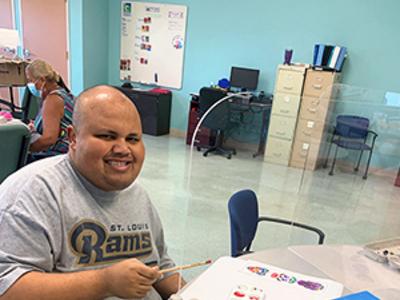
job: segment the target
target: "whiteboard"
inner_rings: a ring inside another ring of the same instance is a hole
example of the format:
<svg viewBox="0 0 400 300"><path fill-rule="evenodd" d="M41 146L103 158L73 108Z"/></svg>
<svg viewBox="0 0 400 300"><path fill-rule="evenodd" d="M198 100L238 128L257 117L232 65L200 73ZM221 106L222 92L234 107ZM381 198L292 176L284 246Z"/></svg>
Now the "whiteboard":
<svg viewBox="0 0 400 300"><path fill-rule="evenodd" d="M186 28L187 11L187 7L182 5L176 5L153 3L126 1L121 1L121 44L120 67L120 79L126 81L131 81L141 83L180 89L182 85L182 78Z"/></svg>

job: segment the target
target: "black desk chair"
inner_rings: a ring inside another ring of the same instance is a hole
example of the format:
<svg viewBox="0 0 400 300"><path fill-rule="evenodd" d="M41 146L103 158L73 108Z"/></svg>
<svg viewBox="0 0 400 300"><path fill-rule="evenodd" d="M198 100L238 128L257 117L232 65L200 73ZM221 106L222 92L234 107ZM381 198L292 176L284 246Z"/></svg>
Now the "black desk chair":
<svg viewBox="0 0 400 300"><path fill-rule="evenodd" d="M229 149L223 148L224 135L224 131L228 130L229 124L230 110L228 101L224 101L215 107L205 118L203 122L202 126L209 128L215 135L215 141L214 145L208 148L202 155L206 157L209 153L213 152L224 156L231 160L232 155L235 155L236 153L235 149ZM223 90L212 88L206 87L200 88L199 97L199 112L201 117L211 106L219 100L223 98L227 95Z"/></svg>

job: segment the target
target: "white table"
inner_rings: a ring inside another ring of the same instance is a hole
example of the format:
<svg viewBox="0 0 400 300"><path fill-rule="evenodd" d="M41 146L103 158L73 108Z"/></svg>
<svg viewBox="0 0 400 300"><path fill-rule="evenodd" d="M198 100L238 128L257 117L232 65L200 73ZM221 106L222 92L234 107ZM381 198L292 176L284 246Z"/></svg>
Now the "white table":
<svg viewBox="0 0 400 300"><path fill-rule="evenodd" d="M345 288L344 294L354 293L359 291L368 290L378 297L385 300L396 300L400 299L400 272L392 269L386 265L373 261L362 254L362 248L358 246L341 245L323 246L294 246L283 249L275 249L262 251L244 256L242 258L254 260L308 275L334 280L343 284Z"/></svg>
<svg viewBox="0 0 400 300"><path fill-rule="evenodd" d="M19 119L14 119L4 122L0 122L0 125L5 125L3 126L12 125L24 125L26 126L26 124L25 124Z"/></svg>

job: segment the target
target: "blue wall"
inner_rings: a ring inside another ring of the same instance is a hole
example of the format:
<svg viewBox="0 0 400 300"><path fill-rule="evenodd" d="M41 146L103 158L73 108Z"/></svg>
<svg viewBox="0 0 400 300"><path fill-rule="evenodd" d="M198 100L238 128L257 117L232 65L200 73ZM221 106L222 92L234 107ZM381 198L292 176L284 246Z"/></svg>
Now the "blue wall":
<svg viewBox="0 0 400 300"><path fill-rule="evenodd" d="M349 55L343 71L342 82L360 86L395 91L400 89L397 73L400 63L397 52L400 47L400 35L398 31L400 20L397 15L400 10L400 1L394 0L343 0L329 1L307 0L303 1L293 0L280 1L276 0L233 1L223 0L217 1L207 0L188 0L184 1L172 1L176 4L188 5L188 20L183 85L182 90L173 91L173 106L171 127L186 131L189 97L189 93L198 91L200 87L217 81L223 77L229 77L230 67L235 65L261 69L259 89L272 93L274 83L276 66L283 61L283 50L289 47L294 49L294 62L312 63L313 45L317 43L331 43L348 47ZM109 66L108 81L113 84L119 84L120 13L120 1L109 0ZM171 1L158 0L157 2L170 3Z"/></svg>
<svg viewBox="0 0 400 300"><path fill-rule="evenodd" d="M82 90L97 84L104 84L108 83L108 73L109 59L108 55L109 45L109 29L108 31L109 15L108 11L109 5L109 0L69 0L69 16L70 48L70 64L71 84L72 90L75 95L79 94Z"/></svg>
<svg viewBox="0 0 400 300"><path fill-rule="evenodd" d="M69 51L70 55L70 82L71 89L74 95L78 94L84 89L83 76L83 28L82 30L83 17L82 8L83 10L82 0L69 0L69 12L68 10L69 18L69 39L70 47Z"/></svg>
<svg viewBox="0 0 400 300"><path fill-rule="evenodd" d="M86 88L98 84L108 84L108 68L109 64L108 60L109 34L108 28L109 20L108 12L109 4L109 0L83 0L83 37L83 55L84 59L83 63L84 73L84 85Z"/></svg>

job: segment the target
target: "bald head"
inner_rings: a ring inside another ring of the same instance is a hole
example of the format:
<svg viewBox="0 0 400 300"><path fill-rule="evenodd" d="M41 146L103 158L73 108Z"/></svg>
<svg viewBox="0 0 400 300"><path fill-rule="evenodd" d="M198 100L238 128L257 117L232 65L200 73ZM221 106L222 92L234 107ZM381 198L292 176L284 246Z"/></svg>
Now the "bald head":
<svg viewBox="0 0 400 300"><path fill-rule="evenodd" d="M75 106L73 118L73 124L68 131L70 140L69 155L74 166L84 177L97 187L106 191L112 191L121 190L129 186L138 176L144 160L145 152L142 137L142 131L139 114L133 102L120 91L110 86L96 86L81 93L77 99Z"/></svg>
<svg viewBox="0 0 400 300"><path fill-rule="evenodd" d="M140 122L140 118L135 105L133 103L126 95L119 90L110 86L104 85L100 85L88 89L82 92L76 99L75 104L73 115L73 125L76 131L85 124L85 120L92 118L96 118L96 111L103 110L108 110L112 106L123 106L125 105L133 107L135 112L135 116Z"/></svg>

